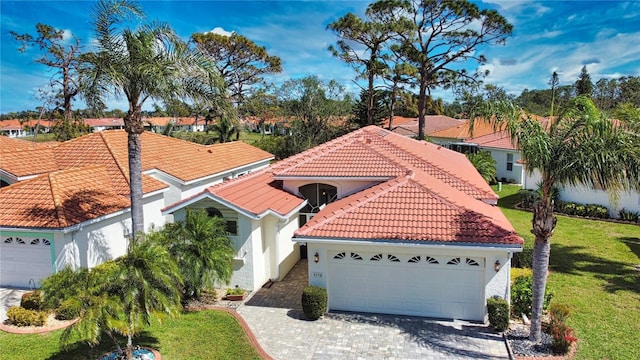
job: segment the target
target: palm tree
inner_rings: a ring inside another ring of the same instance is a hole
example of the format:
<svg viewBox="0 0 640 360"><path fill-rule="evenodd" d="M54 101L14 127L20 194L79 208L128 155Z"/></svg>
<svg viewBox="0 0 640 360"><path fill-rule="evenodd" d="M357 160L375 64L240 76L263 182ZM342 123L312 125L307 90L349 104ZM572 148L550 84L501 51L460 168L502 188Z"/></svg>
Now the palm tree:
<svg viewBox="0 0 640 360"><path fill-rule="evenodd" d="M640 189L640 133L632 131L624 122L613 121L604 116L588 97L577 97L570 108L560 115L557 120L545 122L536 121L511 102L503 102L486 104L482 114L498 128L504 128L520 151L528 173L539 171L541 176L540 188L542 197L533 207L532 232L535 236L533 259L533 299L530 338L539 342L541 337L541 319L550 253L550 241L556 226L556 218L554 214L553 191L555 187L564 185L593 187L598 185L615 195L619 190Z"/></svg>
<svg viewBox="0 0 640 360"><path fill-rule="evenodd" d="M153 239L166 247L178 264L184 279L183 298L187 299L192 297L200 298L202 288L214 286L216 282L228 284L232 274L232 263L235 252L227 235L226 228L226 223L224 219L216 216L210 217L205 210L187 210L186 220L166 225L164 229L158 232L149 233L149 239Z"/></svg>
<svg viewBox="0 0 640 360"><path fill-rule="evenodd" d="M148 99L168 100L180 97L188 97L194 99L211 99L225 93L220 87L223 83L216 74L213 66L204 56L184 43L167 24L154 22L132 29L122 25L129 19L139 20L143 15L141 8L136 4L127 0L100 0L93 14L97 43L95 51L84 54L82 58L83 62L80 73L84 97L89 105L95 108L104 108L104 97L110 94L126 97L129 108L124 117L125 129L128 135L129 170L132 225L133 234L144 231L144 221L142 203L141 149L141 134L144 130L142 119L142 107Z"/></svg>
<svg viewBox="0 0 640 360"><path fill-rule="evenodd" d="M475 153L471 153L466 155L469 160L487 183L490 183L496 179L496 162L488 151L479 151Z"/></svg>
<svg viewBox="0 0 640 360"><path fill-rule="evenodd" d="M106 325L127 337L126 353L127 359L132 359L133 344L132 339L144 326L149 326L152 318L160 321L167 316L173 317L178 315L181 309L179 287L182 283L180 269L166 248L153 241L137 241L130 244L127 254L115 260L116 268L109 287L109 293L118 295L122 310L118 315L117 319L113 319Z"/></svg>

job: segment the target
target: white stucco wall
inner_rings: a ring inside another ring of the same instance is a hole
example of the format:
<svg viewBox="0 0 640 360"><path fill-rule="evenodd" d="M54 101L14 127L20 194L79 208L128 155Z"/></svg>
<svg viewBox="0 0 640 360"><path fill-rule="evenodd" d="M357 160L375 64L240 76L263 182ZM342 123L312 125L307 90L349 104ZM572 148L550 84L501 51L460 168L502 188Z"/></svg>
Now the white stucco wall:
<svg viewBox="0 0 640 360"><path fill-rule="evenodd" d="M337 187L337 198L339 199L360 191L383 181L383 180L375 181L377 180L330 180L319 179L315 180L283 180L283 187L284 190L293 194L300 195L298 189L303 186L309 184L319 183L331 185Z"/></svg>
<svg viewBox="0 0 640 360"><path fill-rule="evenodd" d="M640 193L636 191L622 192L618 194L619 197L616 203L605 190L593 189L583 186L573 187L575 186L567 186L560 189L560 199L564 201L573 202L584 204L596 204L606 206L609 210L610 217L619 218L619 211L623 208L628 211L640 212ZM523 188L533 190L537 189L541 178L540 172L535 170L533 174L526 174Z"/></svg>
<svg viewBox="0 0 640 360"><path fill-rule="evenodd" d="M524 171L522 165L517 162L521 159L519 152L514 150L508 150L486 147L480 147L480 149L490 152L492 157L496 162L496 177L498 181L503 181L500 179L504 178L508 181L513 179L516 184L522 184L523 182ZM511 171L507 170L507 158L508 154L513 154L513 166Z"/></svg>

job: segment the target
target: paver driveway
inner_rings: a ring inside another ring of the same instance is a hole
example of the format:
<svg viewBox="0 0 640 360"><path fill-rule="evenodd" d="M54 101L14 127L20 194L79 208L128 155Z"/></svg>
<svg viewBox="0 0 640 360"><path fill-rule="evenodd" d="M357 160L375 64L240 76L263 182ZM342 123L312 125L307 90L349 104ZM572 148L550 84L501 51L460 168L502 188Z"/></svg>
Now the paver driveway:
<svg viewBox="0 0 640 360"><path fill-rule="evenodd" d="M307 260L301 260L283 281L274 284L269 288L264 288L257 292L243 305L236 310L246 321L261 345L275 359L289 360L300 359L508 359L508 353L502 337L483 325L463 321L439 320L415 317L375 314L331 312L319 321L305 321L300 304L300 298L303 287L307 284Z"/></svg>
<svg viewBox="0 0 640 360"><path fill-rule="evenodd" d="M24 289L10 288L0 288L0 324L6 319L6 312L10 307L15 306L19 306L22 295L28 291Z"/></svg>

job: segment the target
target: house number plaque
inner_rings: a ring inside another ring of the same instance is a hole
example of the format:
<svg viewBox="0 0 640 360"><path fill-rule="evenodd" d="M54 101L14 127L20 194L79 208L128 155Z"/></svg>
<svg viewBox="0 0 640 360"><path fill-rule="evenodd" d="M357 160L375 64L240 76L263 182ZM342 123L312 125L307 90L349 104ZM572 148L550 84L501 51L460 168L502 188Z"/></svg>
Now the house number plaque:
<svg viewBox="0 0 640 360"><path fill-rule="evenodd" d="M317 278L321 278L323 277L323 273L321 272L312 272L312 277Z"/></svg>

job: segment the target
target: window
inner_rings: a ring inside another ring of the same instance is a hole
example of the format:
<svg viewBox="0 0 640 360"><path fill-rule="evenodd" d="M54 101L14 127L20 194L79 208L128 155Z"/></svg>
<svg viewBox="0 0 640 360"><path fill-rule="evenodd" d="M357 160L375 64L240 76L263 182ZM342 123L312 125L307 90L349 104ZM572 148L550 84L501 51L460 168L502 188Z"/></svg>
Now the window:
<svg viewBox="0 0 640 360"><path fill-rule="evenodd" d="M506 170L508 171L512 171L513 169L513 154L507 154L507 159Z"/></svg>
<svg viewBox="0 0 640 360"><path fill-rule="evenodd" d="M237 221L229 220L224 219L220 210L212 207L210 207L206 209L206 210L209 217L218 217L226 221L226 225L225 229L228 234L232 235L236 235L238 234L237 225Z"/></svg>

